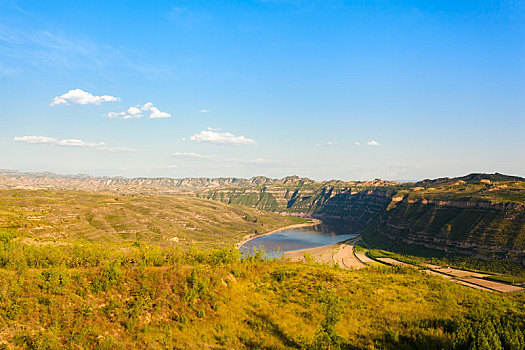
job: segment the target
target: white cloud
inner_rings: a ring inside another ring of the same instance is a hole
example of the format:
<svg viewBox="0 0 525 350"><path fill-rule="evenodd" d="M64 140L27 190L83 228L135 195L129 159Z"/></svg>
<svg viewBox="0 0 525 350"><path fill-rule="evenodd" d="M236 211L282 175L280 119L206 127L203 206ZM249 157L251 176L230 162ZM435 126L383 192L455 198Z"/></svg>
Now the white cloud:
<svg viewBox="0 0 525 350"><path fill-rule="evenodd" d="M99 105L104 102L113 102L120 101L120 99L116 97L107 95L99 96L95 96L87 92L80 89L75 89L70 91L60 96L54 97L52 103L51 101L50 106L66 105L70 105L74 104L79 105L94 104Z"/></svg>
<svg viewBox="0 0 525 350"><path fill-rule="evenodd" d="M133 106L129 107L126 111L118 112L109 112L106 116L109 118L135 119L141 118L144 116L144 112L150 112L149 119L163 118L167 118L171 117L171 114L161 111L150 102L148 102L141 106Z"/></svg>
<svg viewBox="0 0 525 350"><path fill-rule="evenodd" d="M84 141L76 139L65 139L63 140L59 140L55 143L60 146L75 147L89 147L104 146L104 143L96 144L98 143L92 143L92 144L84 142Z"/></svg>
<svg viewBox="0 0 525 350"><path fill-rule="evenodd" d="M317 147L328 146L333 146L337 145L337 142L329 141L328 142L322 143L317 143L316 145Z"/></svg>
<svg viewBox="0 0 525 350"><path fill-rule="evenodd" d="M366 145L369 146L381 146L379 145L381 144L376 141L373 140L366 142ZM358 142L353 143L357 146L362 146L363 144L359 142Z"/></svg>
<svg viewBox="0 0 525 350"><path fill-rule="evenodd" d="M136 115L141 114L141 110L139 108L135 107L129 107L127 111L128 113L128 114L132 115Z"/></svg>
<svg viewBox="0 0 525 350"><path fill-rule="evenodd" d="M149 118L153 119L158 118L168 118L172 115L166 112L162 112L155 107L151 107L151 113Z"/></svg>
<svg viewBox="0 0 525 350"><path fill-rule="evenodd" d="M21 137L14 137L14 141L24 142L32 144L47 143L56 143L59 141L56 139L51 137L41 136L23 136Z"/></svg>
<svg viewBox="0 0 525 350"><path fill-rule="evenodd" d="M228 132L217 132L210 128L209 129L201 131L201 132L190 137L190 140L197 142L211 143L221 145L247 145L249 144L254 145L258 144L252 139L248 138L244 136L236 136Z"/></svg>
<svg viewBox="0 0 525 350"><path fill-rule="evenodd" d="M210 111L206 109L202 109L198 111L201 113L207 113Z"/></svg>
<svg viewBox="0 0 525 350"><path fill-rule="evenodd" d="M125 116L126 114L126 112L110 112L106 114L107 117L111 119L120 117L121 116Z"/></svg>
<svg viewBox="0 0 525 350"><path fill-rule="evenodd" d="M55 146L68 147L72 147L87 148L96 150L100 151L117 152L133 152L137 150L129 148L110 147L106 143L102 142L94 143L81 140L77 139L66 139L60 140L52 137L42 136L23 136L19 137L14 137L14 141L21 142L32 144L46 144Z"/></svg>

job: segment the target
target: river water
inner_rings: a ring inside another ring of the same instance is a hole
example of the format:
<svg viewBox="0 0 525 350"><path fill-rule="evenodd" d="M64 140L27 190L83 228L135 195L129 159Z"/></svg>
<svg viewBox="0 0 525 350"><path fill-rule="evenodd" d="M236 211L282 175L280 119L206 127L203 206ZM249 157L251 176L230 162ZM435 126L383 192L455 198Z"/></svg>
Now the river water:
<svg viewBox="0 0 525 350"><path fill-rule="evenodd" d="M325 223L308 227L294 229L278 232L268 235L255 238L245 243L239 248L242 253L252 255L254 248L260 248L264 249L266 258L282 257L284 252L330 245L350 239L359 236L356 234L350 234L348 229L343 226L336 223Z"/></svg>

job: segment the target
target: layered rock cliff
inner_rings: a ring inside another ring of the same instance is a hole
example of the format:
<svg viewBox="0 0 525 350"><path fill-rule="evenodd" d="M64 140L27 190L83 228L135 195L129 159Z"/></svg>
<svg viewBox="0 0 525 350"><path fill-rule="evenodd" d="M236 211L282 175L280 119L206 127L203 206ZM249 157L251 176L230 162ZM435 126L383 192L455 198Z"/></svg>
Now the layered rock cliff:
<svg viewBox="0 0 525 350"><path fill-rule="evenodd" d="M328 220L344 220L353 232L359 232L381 215L385 211L397 189L401 187L400 183L377 180L368 182L342 182L338 181L322 182L312 182L306 183L299 179L285 183L281 182L270 185L257 186L248 188L234 188L212 189L198 192L197 196L207 199L217 200L225 203L252 206L260 209L273 211L285 214L316 217Z"/></svg>
<svg viewBox="0 0 525 350"><path fill-rule="evenodd" d="M364 232L365 239L439 250L454 254L458 253L485 258L509 259L525 264L525 179L497 174L472 174L461 178L429 180L408 184L382 182L352 183L344 182L274 184L247 188L235 188L211 189L200 192L198 196L223 202L253 206L261 209L296 215L304 215L327 219L344 220L352 232Z"/></svg>
<svg viewBox="0 0 525 350"><path fill-rule="evenodd" d="M507 204L474 203L453 201L440 201L412 200L405 199L391 204L385 213L381 215L378 222L367 230L365 236L372 239L418 246L453 253L472 255L481 258L496 258L520 261L525 264L525 207L521 205Z"/></svg>

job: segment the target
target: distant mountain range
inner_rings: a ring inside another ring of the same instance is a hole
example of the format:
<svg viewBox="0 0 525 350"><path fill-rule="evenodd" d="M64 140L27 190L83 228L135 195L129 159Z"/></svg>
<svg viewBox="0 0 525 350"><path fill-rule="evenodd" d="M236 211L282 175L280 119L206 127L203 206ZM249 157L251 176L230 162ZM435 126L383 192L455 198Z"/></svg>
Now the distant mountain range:
<svg viewBox="0 0 525 350"><path fill-rule="evenodd" d="M280 184L285 185L291 184L298 185L322 184L342 186L352 186L356 184L365 184L386 185L397 184L399 182L378 180L361 182L333 180L321 182L296 176L288 176L281 179L274 179L263 176L257 176L249 179L232 177L216 178L183 178L179 179L169 178L149 178L143 177L135 178L113 177L97 177L86 175L63 175L47 172L22 172L15 170L0 170L0 188L18 188L41 189L49 188L58 189L70 189L96 191L102 190L130 192L139 191L147 192L168 193L193 192L208 189L228 187L241 188L246 188L255 186Z"/></svg>

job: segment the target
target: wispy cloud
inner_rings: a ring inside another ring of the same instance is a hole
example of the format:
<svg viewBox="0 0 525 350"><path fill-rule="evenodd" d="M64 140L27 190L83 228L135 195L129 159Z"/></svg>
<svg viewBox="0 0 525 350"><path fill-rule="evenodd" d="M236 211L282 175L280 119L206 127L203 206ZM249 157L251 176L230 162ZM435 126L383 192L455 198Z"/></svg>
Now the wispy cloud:
<svg viewBox="0 0 525 350"><path fill-rule="evenodd" d="M171 68L138 61L138 57L143 57L142 52L123 47L117 48L102 42L96 42L85 36L42 29L28 29L34 26L29 24L33 19L27 19L27 25L0 23L0 56L5 58L4 63L9 66L8 72L12 70L22 71L31 67L39 69L50 67L62 71L66 69L93 69L97 72L106 76L115 72L115 67L131 70L149 78L167 77L171 76Z"/></svg>
<svg viewBox="0 0 525 350"><path fill-rule="evenodd" d="M103 65L109 60L113 60L118 50L106 45L103 48L86 38L77 37L73 39L61 34L51 32L47 30L31 30L21 29L21 26L16 27L12 26L0 25L0 42L4 43L1 48L1 53L8 57L35 65L49 64L52 65L58 65L64 68L70 68L81 63L95 64L97 66Z"/></svg>
<svg viewBox="0 0 525 350"><path fill-rule="evenodd" d="M174 7L165 15L169 20L183 26L188 27L211 19L210 15L206 13L194 11L184 7Z"/></svg>
<svg viewBox="0 0 525 350"><path fill-rule="evenodd" d="M198 111L201 113L207 113L210 111L206 109L202 109Z"/></svg>
<svg viewBox="0 0 525 350"><path fill-rule="evenodd" d="M0 76L4 76L7 77L17 75L18 71L12 68L8 67L1 62L0 63Z"/></svg>
<svg viewBox="0 0 525 350"><path fill-rule="evenodd" d="M366 143L367 146L380 146L380 143L376 141L372 140L368 141ZM364 145L360 142L355 142L354 144L357 146L361 146Z"/></svg>
<svg viewBox="0 0 525 350"><path fill-rule="evenodd" d="M216 162L228 163L249 164L271 164L272 162L268 160L262 158L248 159L243 159L231 158L218 155L209 155L201 154L193 152L178 152L173 154L172 153L172 157L185 160L202 160Z"/></svg>
<svg viewBox="0 0 525 350"><path fill-rule="evenodd" d="M100 151L117 152L135 152L135 149L128 148L112 147L108 146L105 142L100 142L96 143L83 141L78 139L64 139L60 140L52 137L44 136L22 136L18 137L14 137L14 141L26 143L31 144L45 144L54 146L69 147L87 148L96 150Z"/></svg>
<svg viewBox="0 0 525 350"><path fill-rule="evenodd" d="M332 141L328 141L328 142L321 143L317 143L316 146L319 147L333 146L337 145L337 142Z"/></svg>
<svg viewBox="0 0 525 350"><path fill-rule="evenodd" d="M129 107L126 111L118 112L110 112L105 115L109 118L114 118L131 119L142 118L145 112L149 112L149 118L152 119L167 118L171 117L171 113L163 112L161 111L150 102L148 102L141 106L133 106Z"/></svg>
<svg viewBox="0 0 525 350"><path fill-rule="evenodd" d="M204 130L197 134L191 136L189 140L201 143L210 143L220 145L258 145L253 139L248 138L244 136L236 136L228 132L215 132L213 128L209 128Z"/></svg>
<svg viewBox="0 0 525 350"><path fill-rule="evenodd" d="M182 159L205 159L212 160L219 159L219 156L215 155L205 155L193 152L178 152L171 155L174 157Z"/></svg>
<svg viewBox="0 0 525 350"><path fill-rule="evenodd" d="M62 95L54 97L52 103L51 101L50 106L67 105L83 105L92 104L99 105L104 102L116 102L121 100L116 97L108 95L95 96L88 92L84 91L80 89L73 89Z"/></svg>

